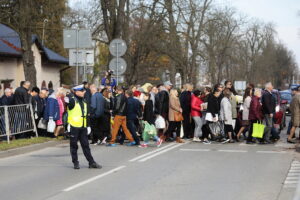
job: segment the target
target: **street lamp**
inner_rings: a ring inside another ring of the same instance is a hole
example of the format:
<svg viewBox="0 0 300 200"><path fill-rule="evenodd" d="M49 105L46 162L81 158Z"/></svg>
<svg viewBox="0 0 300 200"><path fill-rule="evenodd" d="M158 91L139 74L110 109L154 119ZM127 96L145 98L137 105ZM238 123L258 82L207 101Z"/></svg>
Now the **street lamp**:
<svg viewBox="0 0 300 200"><path fill-rule="evenodd" d="M45 31L45 25L48 21L48 19L44 19L43 23L43 27L42 38L42 45L44 45L44 41Z"/></svg>

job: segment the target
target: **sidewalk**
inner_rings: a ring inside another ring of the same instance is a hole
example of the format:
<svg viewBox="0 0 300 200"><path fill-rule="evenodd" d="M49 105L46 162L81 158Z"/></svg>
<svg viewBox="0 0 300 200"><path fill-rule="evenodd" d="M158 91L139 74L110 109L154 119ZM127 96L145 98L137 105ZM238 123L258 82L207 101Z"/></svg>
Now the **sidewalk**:
<svg viewBox="0 0 300 200"><path fill-rule="evenodd" d="M51 147L53 147L62 144L70 142L67 140L63 140L61 141L51 141L43 143L35 144L18 148L8 150L4 151L0 151L0 159L3 158L19 155L32 152L46 148Z"/></svg>

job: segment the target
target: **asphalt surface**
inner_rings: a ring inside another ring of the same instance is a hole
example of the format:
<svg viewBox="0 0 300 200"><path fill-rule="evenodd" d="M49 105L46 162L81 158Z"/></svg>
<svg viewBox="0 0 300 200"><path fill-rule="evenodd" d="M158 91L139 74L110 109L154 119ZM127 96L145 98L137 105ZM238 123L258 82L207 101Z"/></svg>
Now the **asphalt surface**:
<svg viewBox="0 0 300 200"><path fill-rule="evenodd" d="M91 146L93 156L98 163L103 165L103 169L88 169L88 165L80 149L79 154L81 170L74 170L69 153L69 145L65 144L36 151L31 153L0 159L0 184L1 200L42 200L46 199L57 200L92 199L127 200L143 199L148 200L159 199L166 200L171 199L236 200L287 200L292 199L296 188L300 171L300 165L297 161L299 156L292 148L293 146L281 141L276 144L268 145L247 145L243 143L227 144L223 145L218 143L209 145L187 141L185 144L165 143L160 148L150 147L143 149L136 147L118 146L114 148L102 146Z"/></svg>

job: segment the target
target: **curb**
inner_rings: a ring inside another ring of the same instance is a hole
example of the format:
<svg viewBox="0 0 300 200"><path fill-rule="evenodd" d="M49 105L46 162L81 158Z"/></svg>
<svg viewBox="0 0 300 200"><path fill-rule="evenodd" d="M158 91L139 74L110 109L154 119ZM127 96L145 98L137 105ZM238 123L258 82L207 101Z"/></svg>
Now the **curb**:
<svg viewBox="0 0 300 200"><path fill-rule="evenodd" d="M47 142L36 144L31 145L18 148L8 150L0 152L0 159L3 158L14 156L15 156L32 152L36 151L50 147L52 147L65 143L62 141L49 141Z"/></svg>

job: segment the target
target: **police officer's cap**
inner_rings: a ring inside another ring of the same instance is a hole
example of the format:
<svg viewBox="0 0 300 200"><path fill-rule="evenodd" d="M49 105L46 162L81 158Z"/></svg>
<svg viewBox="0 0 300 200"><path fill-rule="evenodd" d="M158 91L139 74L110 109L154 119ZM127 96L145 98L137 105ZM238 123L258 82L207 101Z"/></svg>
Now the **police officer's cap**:
<svg viewBox="0 0 300 200"><path fill-rule="evenodd" d="M79 91L84 91L85 90L84 85L79 85L72 88L72 89L74 92Z"/></svg>

